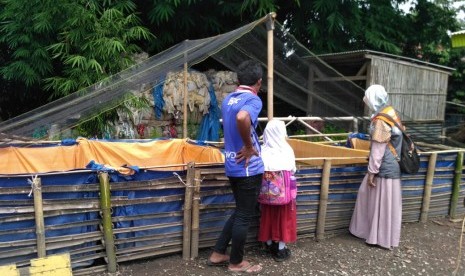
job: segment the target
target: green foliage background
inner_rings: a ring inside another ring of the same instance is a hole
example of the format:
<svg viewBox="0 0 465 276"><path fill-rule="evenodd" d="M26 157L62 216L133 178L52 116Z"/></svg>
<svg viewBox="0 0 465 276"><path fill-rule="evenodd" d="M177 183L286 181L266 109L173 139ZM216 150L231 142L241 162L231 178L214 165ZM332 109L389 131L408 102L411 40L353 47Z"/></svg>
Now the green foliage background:
<svg viewBox="0 0 465 276"><path fill-rule="evenodd" d="M208 37L232 30L274 11L278 18L300 42L316 54L365 49L375 50L415 58L456 68L450 79L448 100L465 103L465 49L451 49L449 32L465 29L464 22L457 21L456 14L465 7L453 7L453 1L441 0L418 0L413 2L409 14L400 9L405 0L234 0L63 0L0 0L0 120L6 120L56 99L77 91L124 69L133 64L135 54L143 52L153 55L183 40ZM95 122L99 127L108 120L114 119L114 114L102 114Z"/></svg>

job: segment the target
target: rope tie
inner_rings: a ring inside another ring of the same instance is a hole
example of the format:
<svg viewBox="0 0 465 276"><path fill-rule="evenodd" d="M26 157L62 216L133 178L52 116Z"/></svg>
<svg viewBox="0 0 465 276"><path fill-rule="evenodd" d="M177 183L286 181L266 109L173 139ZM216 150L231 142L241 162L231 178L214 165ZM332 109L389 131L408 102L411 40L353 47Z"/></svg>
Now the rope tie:
<svg viewBox="0 0 465 276"><path fill-rule="evenodd" d="M194 202L195 200L199 201L199 204L202 204L200 193L199 192L199 196L194 196L193 198ZM204 176L202 179L200 179L194 178L195 181L199 181L201 184L205 178Z"/></svg>
<svg viewBox="0 0 465 276"><path fill-rule="evenodd" d="M188 185L182 180L182 179L178 173L174 172L173 171L173 175L177 176L181 183L185 185L187 187L193 187Z"/></svg>
<svg viewBox="0 0 465 276"><path fill-rule="evenodd" d="M38 191L42 189L38 187L35 184L37 180L38 176L36 175L35 175L30 178L32 179L27 179L27 182L31 185L31 189L28 195L28 197L32 197L31 196L33 192L33 190L38 190Z"/></svg>

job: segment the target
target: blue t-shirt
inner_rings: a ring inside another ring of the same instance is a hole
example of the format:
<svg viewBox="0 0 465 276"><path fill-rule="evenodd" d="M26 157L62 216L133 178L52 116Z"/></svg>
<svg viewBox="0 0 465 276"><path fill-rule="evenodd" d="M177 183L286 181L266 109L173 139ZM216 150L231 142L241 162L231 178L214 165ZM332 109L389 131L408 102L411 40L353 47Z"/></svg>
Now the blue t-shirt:
<svg viewBox="0 0 465 276"><path fill-rule="evenodd" d="M253 147L260 153L261 150L258 137L255 130L258 124L258 116L262 106L262 102L260 98L247 90L238 90L230 94L222 101L222 109L223 129L225 144L225 171L227 176L236 177L241 177L252 176L264 173L264 165L261 156L252 156L247 167L245 167L245 160L239 163L236 163L236 157L237 153L244 145L239 133L236 121L236 116L239 111L243 110L248 112L251 119L251 134Z"/></svg>

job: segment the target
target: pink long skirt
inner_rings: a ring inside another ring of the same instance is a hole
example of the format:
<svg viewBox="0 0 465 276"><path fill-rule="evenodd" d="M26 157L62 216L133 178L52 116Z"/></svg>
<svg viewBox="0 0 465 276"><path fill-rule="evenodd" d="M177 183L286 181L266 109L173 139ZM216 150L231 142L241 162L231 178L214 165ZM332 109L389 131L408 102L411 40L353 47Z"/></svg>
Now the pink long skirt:
<svg viewBox="0 0 465 276"><path fill-rule="evenodd" d="M372 187L367 184L367 175L366 175L359 189L356 202L355 209L352 216L349 229L352 234L360 238L365 239L366 243L376 245L390 249L399 245L401 229L402 211L402 198L401 183L400 179L375 178L376 187Z"/></svg>

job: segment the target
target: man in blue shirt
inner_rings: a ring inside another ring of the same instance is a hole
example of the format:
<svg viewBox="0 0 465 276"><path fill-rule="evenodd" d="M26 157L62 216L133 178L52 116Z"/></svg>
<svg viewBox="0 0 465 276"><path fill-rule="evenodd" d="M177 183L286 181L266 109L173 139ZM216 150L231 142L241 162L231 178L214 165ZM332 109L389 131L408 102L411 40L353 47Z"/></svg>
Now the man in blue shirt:
<svg viewBox="0 0 465 276"><path fill-rule="evenodd" d="M243 259L244 253L244 247L250 222L257 216L257 200L261 184L264 167L260 154L260 146L258 136L255 130L258 124L258 116L262 108L262 101L257 95L262 83L262 77L263 73L261 65L257 61L249 60L242 63L238 66L237 76L240 86L223 100L222 106L223 129L225 145L225 171L230 181L236 204L235 211L227 221L211 255L208 260L208 265L225 265L229 263L228 268L232 272L258 273L263 269L259 264L254 265ZM229 257L226 253L226 249L231 240L231 252Z"/></svg>

